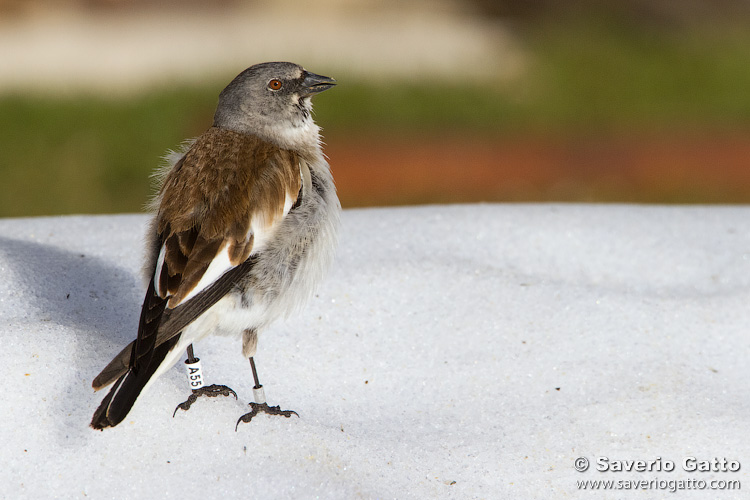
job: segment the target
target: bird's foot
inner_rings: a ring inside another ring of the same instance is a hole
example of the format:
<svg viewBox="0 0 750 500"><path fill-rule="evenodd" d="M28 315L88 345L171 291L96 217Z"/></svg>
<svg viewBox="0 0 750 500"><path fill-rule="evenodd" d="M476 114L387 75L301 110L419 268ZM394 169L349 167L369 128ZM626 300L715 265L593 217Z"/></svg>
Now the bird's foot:
<svg viewBox="0 0 750 500"><path fill-rule="evenodd" d="M186 411L190 408L193 403L195 403L200 396L214 397L221 396L233 396L237 399L236 393L229 387L222 385L211 384L213 385L202 387L198 389L193 389L187 400L177 406L173 414L173 418L176 414L178 409Z"/></svg>
<svg viewBox="0 0 750 500"><path fill-rule="evenodd" d="M237 430L240 422L248 423L259 413L266 413L272 415L279 415L288 418L293 414L299 417L299 416L295 411L289 410L281 410L279 406L270 406L266 403L258 403L252 402L248 404L251 408L251 411L238 419L235 430Z"/></svg>

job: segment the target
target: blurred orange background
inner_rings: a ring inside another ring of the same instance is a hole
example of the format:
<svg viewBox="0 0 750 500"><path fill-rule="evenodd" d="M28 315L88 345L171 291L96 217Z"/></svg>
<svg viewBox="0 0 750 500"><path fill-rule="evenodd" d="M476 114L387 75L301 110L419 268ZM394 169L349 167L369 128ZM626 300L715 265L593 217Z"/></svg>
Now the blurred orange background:
<svg viewBox="0 0 750 500"><path fill-rule="evenodd" d="M0 116L4 134L0 141L0 216L140 211L151 190L148 176L165 150L209 127L217 93L239 71L262 60L291 60L340 80L339 88L316 100L316 119L321 127L344 207L463 202L567 202L746 203L750 197L750 2L743 0L510 1L500 0L320 0L308 9L291 0L158 1L154 0L0 0Z"/></svg>

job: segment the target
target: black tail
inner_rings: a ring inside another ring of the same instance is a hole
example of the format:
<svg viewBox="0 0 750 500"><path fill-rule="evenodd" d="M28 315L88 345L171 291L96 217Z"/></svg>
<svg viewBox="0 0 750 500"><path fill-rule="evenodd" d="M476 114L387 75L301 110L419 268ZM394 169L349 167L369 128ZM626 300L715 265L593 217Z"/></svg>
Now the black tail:
<svg viewBox="0 0 750 500"><path fill-rule="evenodd" d="M100 430L118 425L128 414L143 389L168 353L176 344L180 337L179 334L164 343L156 347L147 365L143 366L130 367L127 372L116 381L94 414L90 426L95 429Z"/></svg>

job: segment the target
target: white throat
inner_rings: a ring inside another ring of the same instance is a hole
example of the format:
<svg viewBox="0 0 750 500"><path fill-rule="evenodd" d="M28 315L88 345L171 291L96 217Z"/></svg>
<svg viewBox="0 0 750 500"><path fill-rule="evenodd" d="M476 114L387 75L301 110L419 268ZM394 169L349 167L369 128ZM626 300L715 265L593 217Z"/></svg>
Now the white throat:
<svg viewBox="0 0 750 500"><path fill-rule="evenodd" d="M320 144L319 128L314 122L311 116L307 115L300 123L293 125L277 123L267 127L263 131L265 138L273 142L283 149L298 150L307 150L313 148L318 148Z"/></svg>

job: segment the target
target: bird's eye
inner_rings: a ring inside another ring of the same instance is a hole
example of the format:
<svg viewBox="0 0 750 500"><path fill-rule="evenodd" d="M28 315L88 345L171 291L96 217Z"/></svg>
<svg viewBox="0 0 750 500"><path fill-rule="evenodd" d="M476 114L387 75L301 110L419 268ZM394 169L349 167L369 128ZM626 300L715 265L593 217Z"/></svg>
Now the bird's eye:
<svg viewBox="0 0 750 500"><path fill-rule="evenodd" d="M268 88L275 91L280 90L282 86L282 82L280 80L276 79L272 79L268 84Z"/></svg>

